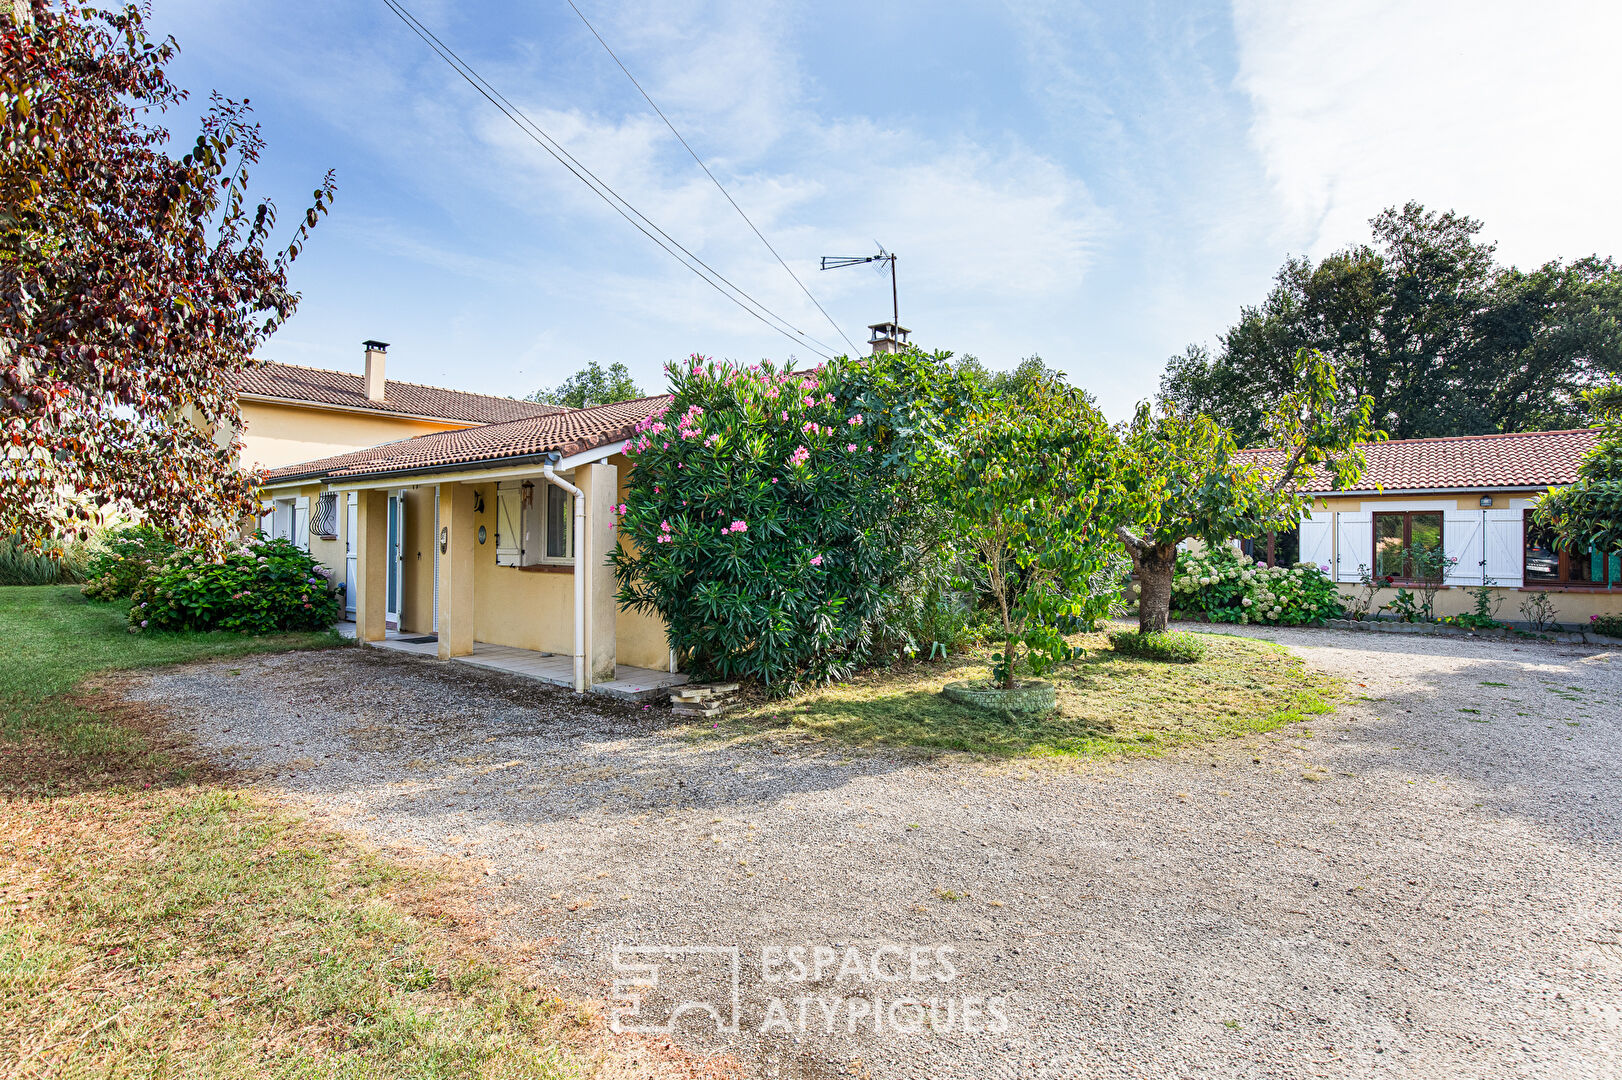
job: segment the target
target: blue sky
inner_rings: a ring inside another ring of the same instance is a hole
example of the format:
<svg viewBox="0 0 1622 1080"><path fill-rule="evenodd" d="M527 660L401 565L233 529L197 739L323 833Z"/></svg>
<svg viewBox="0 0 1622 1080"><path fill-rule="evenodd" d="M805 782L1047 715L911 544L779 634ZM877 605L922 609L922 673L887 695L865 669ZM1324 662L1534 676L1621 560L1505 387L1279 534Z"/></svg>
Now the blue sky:
<svg viewBox="0 0 1622 1080"><path fill-rule="evenodd" d="M1622 5L1556 0L1535 5L1481 0L1183 3L630 2L576 1L851 338L889 313L888 281L867 268L818 273L818 256L870 252L876 240L899 253L901 314L920 346L972 353L1000 368L1036 352L1094 393L1115 419L1154 391L1166 357L1229 326L1242 303L1258 301L1287 254L1320 254L1365 237L1368 217L1408 198L1477 215L1505 260L1524 265L1594 253L1622 255L1621 160L1610 77L1622 56ZM338 170L339 198L293 271L304 302L263 355L288 362L358 371L363 338L389 340L391 376L507 395L557 383L591 359L623 362L653 391L665 361L695 352L745 360L813 357L732 306L627 225L433 56L379 0L154 0L154 29L176 36L183 51L172 72L197 106L168 118L183 137L209 89L252 100L270 146L254 181L291 218L327 167ZM411 0L405 5L581 160L673 236L801 330L829 342L835 333L724 201L562 0Z"/></svg>

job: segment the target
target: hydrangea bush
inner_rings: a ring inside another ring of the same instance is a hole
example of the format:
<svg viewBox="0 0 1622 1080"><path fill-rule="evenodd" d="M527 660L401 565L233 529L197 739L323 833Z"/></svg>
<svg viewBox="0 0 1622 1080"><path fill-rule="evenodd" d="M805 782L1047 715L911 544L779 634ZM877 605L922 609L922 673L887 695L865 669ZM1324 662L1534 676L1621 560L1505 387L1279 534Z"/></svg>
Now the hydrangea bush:
<svg viewBox="0 0 1622 1080"><path fill-rule="evenodd" d="M1224 545L1197 552L1183 552L1178 555L1173 586L1175 607L1184 613L1201 614L1214 622L1257 623L1283 625L1321 624L1328 619L1341 617L1345 607L1327 568L1309 563L1272 567L1250 560L1234 548Z"/></svg>
<svg viewBox="0 0 1622 1080"><path fill-rule="evenodd" d="M342 608L340 593L333 588L330 571L286 539L268 539L262 535L231 545L221 557L211 557L198 550L178 550L152 568L133 592L129 619L131 632L167 630L221 630L255 634L284 631L328 629L338 621Z"/></svg>
<svg viewBox="0 0 1622 1080"><path fill-rule="evenodd" d="M624 543L613 554L621 605L659 615L683 663L703 676L753 678L779 690L845 676L869 656L887 593L921 555L918 538L905 527L916 490L913 474L924 456L918 445L942 411L923 400L947 373L943 358L912 353L833 361L816 371L714 362L699 357L667 369L673 401L666 411L642 421L624 449L635 464L617 521Z"/></svg>
<svg viewBox="0 0 1622 1080"><path fill-rule="evenodd" d="M131 526L112 531L99 541L86 566L87 580L81 591L91 599L109 601L130 597L142 579L154 565L163 561L175 550L174 544L156 530L146 526Z"/></svg>

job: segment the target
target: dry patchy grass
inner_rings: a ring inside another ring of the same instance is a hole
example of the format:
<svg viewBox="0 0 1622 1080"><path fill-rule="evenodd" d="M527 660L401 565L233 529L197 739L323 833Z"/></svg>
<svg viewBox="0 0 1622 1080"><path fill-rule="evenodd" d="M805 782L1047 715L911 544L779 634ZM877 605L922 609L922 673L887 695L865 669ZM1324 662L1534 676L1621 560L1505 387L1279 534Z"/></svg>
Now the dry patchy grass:
<svg viewBox="0 0 1622 1080"><path fill-rule="evenodd" d="M1252 639L1202 634L1209 648L1205 660L1192 664L1167 664L1118 655L1102 633L1073 638L1087 653L1048 677L1057 685L1058 709L1050 716L1032 720L1005 720L946 700L939 693L946 682L986 678L989 660L980 654L901 665L783 701L756 703L737 714L692 730L700 737L750 738L791 736L832 739L860 746L913 747L984 755L1077 758L1160 753L1177 746L1274 729L1330 710L1339 690L1333 679L1314 672L1280 646Z"/></svg>
<svg viewBox="0 0 1622 1080"><path fill-rule="evenodd" d="M157 712L117 700L115 671L163 663L335 643L328 634L245 638L229 635L128 636L115 609L88 604L68 588L0 589L0 631L14 647L0 678L0 1075L23 1077L681 1077L722 1075L666 1041L607 1038L597 1006L565 1001L534 980L514 978L491 950L467 872L394 862L300 817L189 758Z"/></svg>

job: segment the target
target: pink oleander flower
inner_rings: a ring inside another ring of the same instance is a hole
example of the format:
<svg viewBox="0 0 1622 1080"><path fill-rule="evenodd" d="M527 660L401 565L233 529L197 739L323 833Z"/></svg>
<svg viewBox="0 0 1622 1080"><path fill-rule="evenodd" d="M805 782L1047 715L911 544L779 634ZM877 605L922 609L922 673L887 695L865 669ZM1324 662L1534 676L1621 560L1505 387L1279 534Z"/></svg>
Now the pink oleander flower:
<svg viewBox="0 0 1622 1080"><path fill-rule="evenodd" d="M846 422L851 426L858 426L863 422L863 418L861 414L855 414Z"/></svg>
<svg viewBox="0 0 1622 1080"><path fill-rule="evenodd" d="M671 527L669 521L666 519L661 522L661 530L665 532L671 532Z"/></svg>
<svg viewBox="0 0 1622 1080"><path fill-rule="evenodd" d="M857 449L857 445L853 443L849 443L846 448L848 452L855 452Z"/></svg>
<svg viewBox="0 0 1622 1080"><path fill-rule="evenodd" d="M808 459L810 455L808 448L803 445L799 445L788 460L789 467L794 467L805 463Z"/></svg>
<svg viewBox="0 0 1622 1080"><path fill-rule="evenodd" d="M810 565L820 567L823 561L822 555L816 555L810 561Z"/></svg>
<svg viewBox="0 0 1622 1080"><path fill-rule="evenodd" d="M742 520L734 520L728 528L728 531L738 533L747 532L747 523Z"/></svg>

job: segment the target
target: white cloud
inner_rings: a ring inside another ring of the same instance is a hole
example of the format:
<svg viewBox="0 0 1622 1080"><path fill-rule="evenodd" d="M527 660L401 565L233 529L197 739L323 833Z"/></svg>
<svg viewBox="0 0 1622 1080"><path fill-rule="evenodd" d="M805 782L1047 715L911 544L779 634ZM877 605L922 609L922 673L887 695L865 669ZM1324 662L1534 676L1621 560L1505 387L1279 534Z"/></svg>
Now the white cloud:
<svg viewBox="0 0 1622 1080"><path fill-rule="evenodd" d="M1593 253L1622 255L1622 207L1614 193L1622 165L1622 141L1616 138L1614 73L1622 59L1622 5L1581 0L1426 0L1347 0L1334 4L1303 4L1293 0L1234 0L1234 15L1240 50L1239 84L1255 103L1252 137L1288 216L1285 226L1309 237L1317 255L1367 236L1367 219L1384 207L1415 199L1434 209L1455 209L1485 221L1484 236L1499 243L1500 258L1523 265Z"/></svg>

